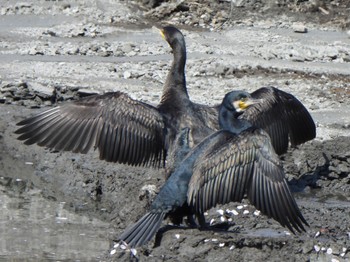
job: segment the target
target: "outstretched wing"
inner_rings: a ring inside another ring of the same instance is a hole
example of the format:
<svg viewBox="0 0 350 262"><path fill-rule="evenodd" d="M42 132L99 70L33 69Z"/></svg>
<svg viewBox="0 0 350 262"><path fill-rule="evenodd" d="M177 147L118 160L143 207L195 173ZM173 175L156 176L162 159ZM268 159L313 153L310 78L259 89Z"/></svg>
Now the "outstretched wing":
<svg viewBox="0 0 350 262"><path fill-rule="evenodd" d="M264 87L257 90L251 94L253 98L260 99L264 101L247 108L246 111L240 117L246 119L254 125L263 129L270 135L272 144L277 154L282 154L287 151L289 142L290 141L292 146L299 145L316 137L316 129L314 121L308 111L300 101L292 95L276 88L272 87Z"/></svg>
<svg viewBox="0 0 350 262"><path fill-rule="evenodd" d="M164 161L166 153L165 142L165 127L163 118L156 108L131 98L127 95L121 92L114 92L100 95L86 97L78 101L61 105L22 121L16 125L23 126L16 131L17 134L22 134L17 138L20 140L25 140L25 144L32 144L36 143L41 146L45 146L57 150L62 150L83 153L87 153L92 146L99 149L100 153L100 159L112 162L126 163L132 165L149 165L157 166L164 165Z"/></svg>
<svg viewBox="0 0 350 262"><path fill-rule="evenodd" d="M274 152L269 137L263 130L251 128L237 135L233 135L221 130L221 139L217 141L209 147L207 152L197 159L189 186L188 195L188 202L194 209L195 213L200 214L218 204L224 204L233 201L241 201L245 194L253 205L263 213L273 218L294 232L293 228L298 231L305 230L303 224L307 224L300 211L291 193L284 177L284 173L279 161L278 157Z"/></svg>

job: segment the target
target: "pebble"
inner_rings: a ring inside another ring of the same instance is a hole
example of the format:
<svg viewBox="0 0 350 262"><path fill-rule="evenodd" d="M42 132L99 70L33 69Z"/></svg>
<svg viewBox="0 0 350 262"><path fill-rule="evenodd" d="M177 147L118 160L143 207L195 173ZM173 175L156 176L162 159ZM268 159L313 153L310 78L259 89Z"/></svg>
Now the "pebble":
<svg viewBox="0 0 350 262"><path fill-rule="evenodd" d="M292 26L293 31L297 33L307 33L307 29L305 25L301 23L294 23Z"/></svg>
<svg viewBox="0 0 350 262"><path fill-rule="evenodd" d="M210 223L210 227L215 221L214 217L212 220L211 218L209 225Z"/></svg>
<svg viewBox="0 0 350 262"><path fill-rule="evenodd" d="M131 52L133 47L132 44L128 43L125 43L125 44L121 46L121 50L125 53L127 53Z"/></svg>
<svg viewBox="0 0 350 262"><path fill-rule="evenodd" d="M221 209L217 210L217 212L222 216L224 213L225 212Z"/></svg>
<svg viewBox="0 0 350 262"><path fill-rule="evenodd" d="M226 209L226 213L236 215L240 214L238 212L238 210L237 212L234 208L233 210Z"/></svg>
<svg viewBox="0 0 350 262"><path fill-rule="evenodd" d="M315 245L314 246L314 250L317 252L319 252L321 248L319 247L321 246Z"/></svg>
<svg viewBox="0 0 350 262"><path fill-rule="evenodd" d="M156 194L157 193L157 189L156 185L151 184L147 184L141 187L143 188L140 189L139 198L140 200L145 199L149 199L153 198Z"/></svg>
<svg viewBox="0 0 350 262"><path fill-rule="evenodd" d="M285 235L290 235L292 234L288 231L284 231Z"/></svg>
<svg viewBox="0 0 350 262"><path fill-rule="evenodd" d="M130 250L134 257L135 255L135 258L137 254L137 250L134 248L133 248Z"/></svg>
<svg viewBox="0 0 350 262"><path fill-rule="evenodd" d="M131 73L129 71L125 71L123 74L124 79L129 79L131 77Z"/></svg>

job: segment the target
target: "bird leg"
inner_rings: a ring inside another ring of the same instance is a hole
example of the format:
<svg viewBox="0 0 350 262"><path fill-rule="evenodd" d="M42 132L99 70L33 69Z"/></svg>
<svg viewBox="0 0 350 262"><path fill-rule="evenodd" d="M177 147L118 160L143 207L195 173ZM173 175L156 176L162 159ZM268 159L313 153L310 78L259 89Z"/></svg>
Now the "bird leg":
<svg viewBox="0 0 350 262"><path fill-rule="evenodd" d="M195 218L193 214L188 214L187 217L187 225L190 227L198 227L197 222L196 224Z"/></svg>
<svg viewBox="0 0 350 262"><path fill-rule="evenodd" d="M203 213L199 213L201 214L197 214L197 219L199 224L199 228L202 229L208 229L209 226L208 225L206 222L205 218Z"/></svg>

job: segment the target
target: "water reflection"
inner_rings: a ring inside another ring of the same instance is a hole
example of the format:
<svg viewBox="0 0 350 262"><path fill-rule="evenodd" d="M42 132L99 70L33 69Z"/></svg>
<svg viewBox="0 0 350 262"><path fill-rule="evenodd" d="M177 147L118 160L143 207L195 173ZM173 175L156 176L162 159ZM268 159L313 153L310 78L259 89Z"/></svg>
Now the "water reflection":
<svg viewBox="0 0 350 262"><path fill-rule="evenodd" d="M65 203L46 199L41 195L41 191L35 188L31 183L18 179L0 177L0 256L0 260L16 259L21 260L23 259L35 261L40 260L79 260L86 261L91 260L95 261L102 257L109 247L109 243L108 238L110 225L100 220L66 210L64 207Z"/></svg>

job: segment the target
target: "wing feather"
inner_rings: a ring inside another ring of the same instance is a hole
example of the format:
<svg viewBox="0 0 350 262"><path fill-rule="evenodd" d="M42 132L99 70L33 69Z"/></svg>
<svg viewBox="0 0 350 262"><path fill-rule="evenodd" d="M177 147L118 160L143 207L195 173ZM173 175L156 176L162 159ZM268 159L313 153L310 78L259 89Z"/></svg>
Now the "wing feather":
<svg viewBox="0 0 350 262"><path fill-rule="evenodd" d="M206 152L197 159L194 165L192 177L189 184L188 195L188 204L193 207L195 213L200 214L218 204L224 204L233 201L241 201L245 194L253 205L263 213L273 218L288 228L293 232L294 229L298 231L305 230L303 224L307 225L306 221L303 217L290 191L287 183L284 177L284 173L278 157L274 151L269 137L267 133L261 129L251 128L237 135L229 134L222 130L220 138L210 144Z"/></svg>
<svg viewBox="0 0 350 262"><path fill-rule="evenodd" d="M253 161L253 159L250 159L251 153L246 156L242 156L240 152L246 152L244 140L238 140L238 136L233 135L223 130L220 137L215 142L210 144L205 154L202 154L196 161L194 165L192 178L189 184L188 195L188 203L196 208L195 212L200 213L218 204L222 204L232 201L240 201L243 197L246 190L241 188L241 185L245 186L247 180L242 171L251 169ZM232 181L231 184L227 184L227 181Z"/></svg>
<svg viewBox="0 0 350 262"><path fill-rule="evenodd" d="M164 161L166 153L165 134L165 126L163 117L157 108L133 99L121 92L114 92L101 95L87 97L75 102L62 105L46 111L17 123L21 127L15 132L19 135L18 139L25 140L25 144L32 144L36 143L41 146L45 146L57 150L62 150L83 153L87 153L93 144L100 152L100 158L107 161L112 162L126 163L133 165L146 165L159 166L164 165Z"/></svg>
<svg viewBox="0 0 350 262"><path fill-rule="evenodd" d="M274 87L264 87L257 90L251 94L253 98L261 99L265 102L250 106L240 117L246 119L254 125L263 129L270 135L272 144L277 154L281 154L287 152L289 141L293 147L316 137L316 129L315 124L309 112L299 100L292 95Z"/></svg>
<svg viewBox="0 0 350 262"><path fill-rule="evenodd" d="M301 213L285 179L283 169L276 154L272 151L272 146L268 137L260 130L259 139L253 139L254 147L261 149L256 151L254 169L252 176L252 182L248 185L247 190L248 200L263 213L275 219L294 233L294 229L300 232L305 229L303 224L308 225Z"/></svg>

